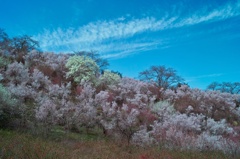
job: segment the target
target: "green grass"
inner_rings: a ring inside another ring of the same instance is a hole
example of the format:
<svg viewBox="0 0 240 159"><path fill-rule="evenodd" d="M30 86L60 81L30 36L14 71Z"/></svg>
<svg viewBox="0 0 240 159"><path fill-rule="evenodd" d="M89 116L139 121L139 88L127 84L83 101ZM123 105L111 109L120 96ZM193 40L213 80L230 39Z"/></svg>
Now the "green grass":
<svg viewBox="0 0 240 159"><path fill-rule="evenodd" d="M1 129L0 134L0 158L24 158L28 159L33 158L39 159L45 158L43 159L57 158L68 157L64 155L68 154L66 153L65 153L67 149L55 142L49 141L45 141L44 139L38 138L28 134L22 134L14 132L8 131L2 131Z"/></svg>
<svg viewBox="0 0 240 159"><path fill-rule="evenodd" d="M67 133L60 128L55 128L50 134L48 138L45 138L29 134L16 132L12 131L0 130L0 159L10 159L14 158L25 159L79 159L144 159L209 159L228 159L232 157L230 157L218 152L202 152L180 151L172 151L164 149L160 149L159 147L142 148L134 146L128 145L124 142L118 141L114 141L109 138L103 138L98 136L98 131L94 131L89 134L83 132L79 133L75 133L71 132Z"/></svg>

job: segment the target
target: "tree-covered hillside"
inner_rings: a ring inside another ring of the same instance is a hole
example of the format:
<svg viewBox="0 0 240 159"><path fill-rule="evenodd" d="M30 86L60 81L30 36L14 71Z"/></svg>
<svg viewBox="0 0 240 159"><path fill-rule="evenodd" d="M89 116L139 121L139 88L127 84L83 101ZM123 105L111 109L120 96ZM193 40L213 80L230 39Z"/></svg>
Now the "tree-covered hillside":
<svg viewBox="0 0 240 159"><path fill-rule="evenodd" d="M47 137L55 127L60 127L67 132L74 132L81 133L82 129L90 131L96 128L100 130L102 135L118 141L125 141L130 145L134 145L142 147L148 147L155 146L172 150L186 151L187 150L200 151L220 151L232 157L240 157L240 110L239 105L240 95L234 91L230 92L222 91L218 89L207 90L193 89L189 87L177 73L174 69L165 67L164 65L154 66L147 70L140 73L142 81L122 76L119 72L107 70L104 70L109 63L95 52L90 53L82 52L74 54L58 54L47 52L41 52L38 47L38 43L27 36L11 38L2 30L0 32L0 128L28 130L36 134L42 134Z"/></svg>

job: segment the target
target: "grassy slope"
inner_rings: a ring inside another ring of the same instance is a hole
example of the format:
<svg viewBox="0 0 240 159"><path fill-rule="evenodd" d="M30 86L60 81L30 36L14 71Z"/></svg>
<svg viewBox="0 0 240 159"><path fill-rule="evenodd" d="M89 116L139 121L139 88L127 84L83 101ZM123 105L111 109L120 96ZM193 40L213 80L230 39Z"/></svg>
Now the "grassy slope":
<svg viewBox="0 0 240 159"><path fill-rule="evenodd" d="M70 158L73 159L77 158L84 159L137 159L179 159L183 158L190 159L217 159L230 158L220 153L214 152L187 152L173 151L161 149L157 147L145 148L141 148L133 146L128 146L127 144L114 141L104 138L100 138L93 134L89 135L81 133L81 135L74 133L65 134L61 131L56 131L47 139L41 138L43 137L38 137L24 133L19 133L11 131L0 130L0 159L10 158L39 159L66 159Z"/></svg>

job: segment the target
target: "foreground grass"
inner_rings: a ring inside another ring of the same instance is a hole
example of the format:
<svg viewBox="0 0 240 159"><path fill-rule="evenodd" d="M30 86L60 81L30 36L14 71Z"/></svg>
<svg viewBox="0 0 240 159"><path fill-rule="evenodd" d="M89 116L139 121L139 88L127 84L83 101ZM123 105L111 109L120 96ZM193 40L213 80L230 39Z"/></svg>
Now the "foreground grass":
<svg viewBox="0 0 240 159"><path fill-rule="evenodd" d="M199 152L177 151L173 151L157 148L159 147L143 148L134 146L130 146L125 143L110 140L110 139L96 137L94 134L80 134L74 133L64 134L60 131L55 131L51 137L47 139L41 137L37 137L29 134L3 130L0 130L0 159L8 159L12 158L27 159L156 159L221 159L228 159L232 157L230 157L218 152Z"/></svg>

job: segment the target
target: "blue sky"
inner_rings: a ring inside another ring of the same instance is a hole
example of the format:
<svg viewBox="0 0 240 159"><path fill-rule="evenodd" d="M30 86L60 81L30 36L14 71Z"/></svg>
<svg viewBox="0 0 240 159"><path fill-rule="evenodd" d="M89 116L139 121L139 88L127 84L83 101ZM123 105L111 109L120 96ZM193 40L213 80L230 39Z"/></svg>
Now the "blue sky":
<svg viewBox="0 0 240 159"><path fill-rule="evenodd" d="M108 59L110 63L109 69L121 72L124 76L133 77L137 77L138 73L148 68L153 65L163 65L176 69L179 75L183 77L190 86L204 89L209 84L214 81L223 82L233 82L240 81L240 0L203 0L199 1L191 0L118 0L60 0L56 1L42 0L0 0L0 27L4 29L10 36L17 36L25 34L30 35L40 42L41 49L44 51L57 52L89 51L91 50L98 51L103 57Z"/></svg>

